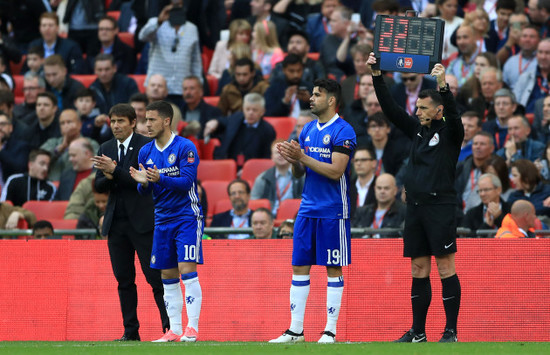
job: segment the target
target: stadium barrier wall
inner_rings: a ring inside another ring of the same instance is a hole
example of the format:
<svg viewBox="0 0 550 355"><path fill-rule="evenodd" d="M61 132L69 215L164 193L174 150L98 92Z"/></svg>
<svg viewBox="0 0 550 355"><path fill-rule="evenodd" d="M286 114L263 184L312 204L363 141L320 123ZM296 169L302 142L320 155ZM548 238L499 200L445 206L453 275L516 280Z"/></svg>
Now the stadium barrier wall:
<svg viewBox="0 0 550 355"><path fill-rule="evenodd" d="M0 340L97 341L112 340L124 334L115 280L111 270L106 241L52 240L1 240ZM456 260L462 287L462 302L459 319L459 341L550 341L550 239L532 240L459 239ZM292 242L288 240L209 240L203 242L205 264L199 267L199 278L203 292L203 299L199 333L201 340L228 341L263 341L276 337L288 327L290 321L289 302ZM344 268L345 286L337 333L337 341L389 341L401 336L411 325L410 287L411 281L409 260L402 257L402 241L398 239L371 240L352 240L352 265ZM316 341L326 322L326 273L323 267L314 267L312 271L311 288L306 311L305 334L307 341ZM161 323L150 289L136 263L139 300L138 313L141 325L141 340L151 340L161 336ZM431 275L433 295L427 323L428 341L437 341L446 323L441 297L441 284L433 261Z"/></svg>

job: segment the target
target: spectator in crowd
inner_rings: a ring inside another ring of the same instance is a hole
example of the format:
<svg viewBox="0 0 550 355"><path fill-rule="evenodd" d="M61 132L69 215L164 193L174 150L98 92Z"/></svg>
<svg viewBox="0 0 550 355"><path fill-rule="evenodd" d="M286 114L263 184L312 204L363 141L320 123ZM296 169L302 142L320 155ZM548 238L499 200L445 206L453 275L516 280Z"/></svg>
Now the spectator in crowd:
<svg viewBox="0 0 550 355"><path fill-rule="evenodd" d="M145 117L146 111L146 107L148 103L148 99L146 95L141 93L136 93L130 97L129 103L134 109L136 113L137 121L136 125L135 132L136 133L146 136L148 131L146 127L146 121Z"/></svg>
<svg viewBox="0 0 550 355"><path fill-rule="evenodd" d="M535 71L538 63L536 56L536 52L540 39L540 35L536 27L529 25L522 29L519 41L520 52L512 56L504 63L503 70L503 81L513 90L521 74L528 71Z"/></svg>
<svg viewBox="0 0 550 355"><path fill-rule="evenodd" d="M341 5L340 0L323 0L321 7L321 12L318 14L312 14L307 18L306 32L310 35L311 52L319 52L324 39L330 32L330 25L329 23L333 10L340 5Z"/></svg>
<svg viewBox="0 0 550 355"><path fill-rule="evenodd" d="M341 105L344 107L348 107L355 100L360 99L360 95L359 91L360 87L360 81L363 76L370 76L370 73L366 64L369 54L372 50L371 46L364 44L356 44L351 48L350 53L353 60L354 69L355 69L354 75L351 75L342 81L342 101ZM372 81L371 81L371 89L373 92Z"/></svg>
<svg viewBox="0 0 550 355"><path fill-rule="evenodd" d="M531 202L522 200L518 200L512 204L511 211L510 213L506 214L502 222L502 226L497 231L495 238L500 239L533 238L535 238L534 230L536 223L536 219L535 208Z"/></svg>
<svg viewBox="0 0 550 355"><path fill-rule="evenodd" d="M477 45L473 27L471 26L462 24L456 31L456 41L459 51L459 55L449 64L447 72L454 75L458 79L459 87L463 85L474 73L475 65L475 59L479 52Z"/></svg>
<svg viewBox="0 0 550 355"><path fill-rule="evenodd" d="M509 204L513 204L516 200L528 200L534 205L537 215L550 216L550 186L543 183L540 173L534 163L525 159L519 159L511 163L511 180L515 187L515 191L511 193L507 201Z"/></svg>
<svg viewBox="0 0 550 355"><path fill-rule="evenodd" d="M24 75L23 86L24 102L14 107L13 114L13 118L22 122L28 125L32 124L35 118L37 95L45 91L46 85L44 78L36 73L28 72Z"/></svg>
<svg viewBox="0 0 550 355"><path fill-rule="evenodd" d="M480 75L481 95L471 101L470 108L475 111L481 116L483 121L490 120L494 120L496 116L494 105L494 94L503 87L502 76L502 72L498 69L490 67L483 70Z"/></svg>
<svg viewBox="0 0 550 355"><path fill-rule="evenodd" d="M41 37L32 41L27 47L30 48L37 46L44 48L44 55L46 59L52 55L56 54L60 56L64 65L66 65L67 72L71 74L85 74L86 70L81 49L77 43L70 39L58 36L59 30L59 20L56 13L52 12L45 12L40 17L40 33Z"/></svg>
<svg viewBox="0 0 550 355"><path fill-rule="evenodd" d="M51 12L52 8L49 1L35 0L27 0L23 1L16 1L4 2L4 4L9 3L10 9L3 8L4 15L7 11L13 31L13 36L20 50L25 51L28 47L29 42L40 36L40 30L39 32L41 15L46 12Z"/></svg>
<svg viewBox="0 0 550 355"><path fill-rule="evenodd" d="M0 30L0 59L5 67L5 69L1 71L3 73L12 74L10 68L10 63L20 63L22 55L21 56L21 51L11 36L4 35Z"/></svg>
<svg viewBox="0 0 550 355"><path fill-rule="evenodd" d="M392 95L398 105L406 110L409 115L415 116L416 108L416 102L420 91L428 89L435 89L436 85L435 81L429 79L422 74L412 73L402 73L401 78L401 83L395 85L391 90Z"/></svg>
<svg viewBox="0 0 550 355"><path fill-rule="evenodd" d="M265 111L265 100L260 94L254 93L248 93L243 100L243 112L239 112L229 117L221 117L207 122L204 132L205 137L214 132L221 134L221 146L217 147L214 153L214 159L234 159L241 168L246 160L254 158L270 158L271 154L271 144L276 136L275 131L271 125L263 119Z"/></svg>
<svg viewBox="0 0 550 355"><path fill-rule="evenodd" d="M269 82L257 77L254 62L249 58L241 58L236 61L234 71L234 81L224 86L221 92L218 107L225 116L230 115L242 110L243 97L247 94L252 93L257 93L263 96L269 86Z"/></svg>
<svg viewBox="0 0 550 355"><path fill-rule="evenodd" d="M183 0L178 0L169 5L164 7L157 17L151 17L139 33L139 40L151 43L146 81L148 82L153 74L161 74L166 78L169 100L177 105L181 104L182 88L182 82L185 77L192 75L202 77L202 64L197 27L189 21L185 21L185 16L177 16L183 9Z"/></svg>
<svg viewBox="0 0 550 355"><path fill-rule="evenodd" d="M449 84L449 88L456 100L456 98L459 92L458 80L457 79L453 74L446 74L445 78L448 84ZM457 107L459 110L459 112L464 112L465 110L461 107Z"/></svg>
<svg viewBox="0 0 550 355"><path fill-rule="evenodd" d="M168 95L168 91L167 82L165 78L162 74L152 74L149 78L146 87L146 95L150 103L152 102L159 101L167 99Z"/></svg>
<svg viewBox="0 0 550 355"><path fill-rule="evenodd" d="M522 12L512 14L509 18L509 24L510 24L506 41L497 53L497 58L500 63L504 63L512 56L516 54L520 51L519 42L521 36L521 32L523 28L529 25L529 20L526 14Z"/></svg>
<svg viewBox="0 0 550 355"><path fill-rule="evenodd" d="M365 146L358 146L353 157L353 166L355 173L350 182L350 215L354 216L356 208L368 205L375 202L375 198L374 183L377 178L375 174L377 162L376 155L372 149Z"/></svg>
<svg viewBox="0 0 550 355"><path fill-rule="evenodd" d="M310 48L308 35L300 30L297 29L289 31L289 40L286 53L298 55L301 59L304 65L304 72L302 77L304 81L313 83L316 79L324 77L324 70L321 64L318 60L314 60L309 57L308 54ZM276 78L280 78L284 77L283 70L283 62L278 62L270 75L270 81Z"/></svg>
<svg viewBox="0 0 550 355"><path fill-rule="evenodd" d="M550 96L546 96L535 103L535 111L533 124L532 129L537 133L537 139L543 143L547 143L550 138Z"/></svg>
<svg viewBox="0 0 550 355"><path fill-rule="evenodd" d="M37 118L29 128L30 132L29 144L30 148L38 148L50 138L59 137L61 136L57 114L58 109L56 96L50 92L44 92L37 95L36 110L36 116Z"/></svg>
<svg viewBox="0 0 550 355"><path fill-rule="evenodd" d="M253 239L273 239L273 233L274 221L272 213L266 208L260 207L253 212L251 218L252 227L253 231Z"/></svg>
<svg viewBox="0 0 550 355"><path fill-rule="evenodd" d="M232 209L228 211L222 212L214 215L212 220L211 227L222 227L243 228L252 227L251 220L252 211L250 210L248 205L250 197L250 187L247 181L239 179L235 179L229 183L227 190ZM249 238L249 234L231 234L227 235L214 235L213 239L227 238L228 239L245 239Z"/></svg>
<svg viewBox="0 0 550 355"><path fill-rule="evenodd" d="M461 117L464 130L464 139L462 145L461 151L458 160L459 162L464 160L472 154L473 138L477 133L481 131L482 123L481 119L477 112L473 111L468 111L463 113Z"/></svg>
<svg viewBox="0 0 550 355"><path fill-rule="evenodd" d="M283 0L279 0L273 7L273 12L282 16L289 22L289 27L304 29L305 27L308 15L312 13L318 13L321 7L320 4L321 0L303 1Z"/></svg>
<svg viewBox="0 0 550 355"><path fill-rule="evenodd" d="M370 141L370 137L367 133L367 128L369 117L373 115L377 112L381 112L381 108L377 97L376 97L372 83L372 77L370 74L366 74L361 77L360 82L359 93L360 99L353 101L344 113L344 118L355 130L358 146L362 146L367 145Z"/></svg>
<svg viewBox="0 0 550 355"><path fill-rule="evenodd" d="M474 39L476 43L478 53L485 52L489 52L496 53L499 41L499 37L495 30L490 27L490 23L488 15L483 8L477 7L476 9L465 14L463 24L460 26L471 26L473 30ZM451 43L455 44L455 37L451 36Z"/></svg>
<svg viewBox="0 0 550 355"><path fill-rule="evenodd" d="M251 39L251 26L249 22L243 19L232 20L229 26L229 40L220 40L216 45L210 64L208 71L208 74L220 79L224 70L228 68L230 53L234 44L239 43L249 44Z"/></svg>
<svg viewBox="0 0 550 355"><path fill-rule="evenodd" d="M88 235L80 236L76 239L102 239L102 217L104 216L109 196L109 191L99 193L94 187L92 182L93 198L87 202L84 208L84 212L79 216L77 224L77 229L95 229L96 231L95 235Z"/></svg>
<svg viewBox="0 0 550 355"><path fill-rule="evenodd" d="M400 141L390 138L390 134L391 130L389 122L383 112L378 112L369 117L368 122L367 131L372 140L366 145L377 155L375 156L377 163L375 173L376 177L382 173L387 173L395 175L403 164L409 153L409 142L405 141Z"/></svg>
<svg viewBox="0 0 550 355"><path fill-rule="evenodd" d="M32 228L36 220L35 214L31 211L2 202L0 205L0 229L9 230L13 229L17 229L20 220L25 220L29 228Z"/></svg>
<svg viewBox="0 0 550 355"><path fill-rule="evenodd" d="M457 84L460 88L457 98L462 106L470 106L474 100L482 95L481 88L481 72L485 69L491 67L498 69L500 66L495 55L489 52L479 53L476 57L474 61L475 66L474 71L474 75L471 75L463 84L459 85Z"/></svg>
<svg viewBox="0 0 550 355"><path fill-rule="evenodd" d="M54 229L52 225L49 221L43 220L39 220L34 223L32 233L32 237L35 239L51 239L54 235Z"/></svg>
<svg viewBox="0 0 550 355"><path fill-rule="evenodd" d="M294 132L292 132L289 138L290 140L294 140L298 141L301 133L305 125L310 122L314 120L314 118L311 112L311 110L307 109L309 110L302 110L296 121Z"/></svg>
<svg viewBox="0 0 550 355"><path fill-rule="evenodd" d="M492 174L498 176L502 186L502 190L501 195L504 201L508 201L509 195L515 190L510 187L510 178L509 169L507 165L505 160L499 156L494 155L487 160L484 164L482 169L483 173L487 173Z"/></svg>
<svg viewBox="0 0 550 355"><path fill-rule="evenodd" d="M256 22L253 27L251 47L252 47L252 58L257 65L259 66L264 76L269 76L277 63L283 60L284 54L282 49L278 40L275 24L271 21L263 20L259 22Z"/></svg>
<svg viewBox="0 0 550 355"><path fill-rule="evenodd" d="M0 184L2 187L11 175L25 173L27 166L27 159L29 152L29 146L26 140L22 140L13 134L14 130L13 120L8 115L5 111L0 111Z"/></svg>
<svg viewBox="0 0 550 355"><path fill-rule="evenodd" d="M62 22L68 24L68 37L80 45L81 51L86 52L89 44L93 42L96 37L98 29L98 21L105 12L105 2L102 0L68 0Z"/></svg>
<svg viewBox="0 0 550 355"><path fill-rule="evenodd" d="M526 113L533 113L534 111L535 101L547 95L550 89L550 85L548 82L548 77L550 73L550 38L543 38L538 44L536 56L537 62L536 70L526 71L520 75L514 87L514 93L516 96L519 104L524 105Z"/></svg>
<svg viewBox="0 0 550 355"><path fill-rule="evenodd" d="M391 174L385 174L378 176L375 182L375 195L376 201L356 209L352 222L354 227L379 229L382 228L398 228L403 227L405 218L406 207L396 196L398 191L395 179ZM397 234L377 234L371 236L374 238L398 237L401 235Z"/></svg>
<svg viewBox="0 0 550 355"><path fill-rule="evenodd" d="M499 178L495 175L486 173L479 177L477 187L481 203L469 210L466 214L462 222L462 227L469 228L472 232L471 237L475 237L475 231L479 229L497 229L501 227L504 216L510 211L510 207L506 201L501 197L502 190L502 186ZM481 235L478 237L489 237L489 235Z"/></svg>
<svg viewBox="0 0 550 355"><path fill-rule="evenodd" d="M235 67L236 63L239 59L246 58L252 60L252 50L249 44L242 43L235 43L231 49L228 61L228 68L224 70L221 77L218 81L218 86L215 93L216 97L220 95L224 87L235 80ZM255 74L254 81L260 81L264 80L260 67L252 62L255 67Z"/></svg>
<svg viewBox="0 0 550 355"><path fill-rule="evenodd" d="M494 151L494 147L491 135L486 132L482 131L474 135L472 146L472 155L457 165L457 170L455 184L456 191L459 198L461 197L460 203L461 209L465 212L479 204L481 200L476 189L479 177L483 174L482 169L484 165L491 157Z"/></svg>
<svg viewBox="0 0 550 355"><path fill-rule="evenodd" d="M285 140L277 139L271 145L271 160L275 163L274 167L270 168L258 175L254 182L251 194L251 200L264 199L269 199L271 204L273 216L276 216L281 202L286 199L300 199L304 183L304 178L297 178L293 176L291 169L291 164L281 156L275 145Z"/></svg>
<svg viewBox="0 0 550 355"><path fill-rule="evenodd" d="M453 54L458 53L458 49L455 45L451 44L451 36L455 31L463 22L463 18L458 16L457 17L458 1L456 0L437 0L436 4L439 16L439 18L445 21L444 32L442 60L448 60Z"/></svg>
<svg viewBox="0 0 550 355"><path fill-rule="evenodd" d="M302 109L308 109L310 104L309 100L313 89L313 83L304 80L303 74L304 72L304 65L301 58L295 54L289 54L284 59L282 63L284 77L271 80L269 87L265 92L266 106L266 116L285 116L298 117Z"/></svg>
<svg viewBox="0 0 550 355"><path fill-rule="evenodd" d="M91 84L90 88L95 91L97 106L102 114L107 114L111 107L119 103L127 103L132 95L139 92L138 87L134 79L118 72L118 68L115 62L115 58L110 54L100 54L95 57L94 69L97 79Z"/></svg>
<svg viewBox="0 0 550 355"><path fill-rule="evenodd" d="M61 133L61 137L56 137L48 139L40 148L51 153L51 160L49 176L54 181L60 180L63 175L73 169L69 157L69 147L72 142L82 137L81 132L82 123L78 114L74 109L66 109L59 115L59 124ZM94 153L99 149L99 144L94 140L87 138Z"/></svg>
<svg viewBox="0 0 550 355"><path fill-rule="evenodd" d="M350 56L344 65L338 62L336 55L338 48L346 36L348 36L348 29L351 19L352 12L348 7L340 6L333 10L330 19L330 29L331 33L325 37L320 49L320 60L323 65L327 75L332 75L337 78L354 73L353 72L353 64ZM350 42L350 46L352 46L357 42L354 40Z"/></svg>
<svg viewBox="0 0 550 355"><path fill-rule="evenodd" d="M494 6L496 13L496 19L492 19L490 22L490 27L498 36L499 42L498 40L497 50L499 50L506 45L509 29L509 24L510 16L515 12L516 8L516 0L498 0ZM489 12L489 16L492 18L490 10L484 9Z"/></svg>
<svg viewBox="0 0 550 355"><path fill-rule="evenodd" d="M508 133L508 121L513 115L517 108L517 105L515 96L509 89L499 89L494 95L494 104L496 119L485 122L482 126L483 131L488 132L494 139L495 150L502 149L509 138Z"/></svg>
<svg viewBox="0 0 550 355"><path fill-rule="evenodd" d="M93 170L93 163L91 158L94 156L97 149L94 150L93 146L88 139L81 137L71 142L68 150L69 160L72 166L72 169L65 172L61 177L58 192L56 196L56 200L69 200L73 191L77 186L79 182L90 175Z"/></svg>
<svg viewBox="0 0 550 355"><path fill-rule="evenodd" d="M44 48L39 46L35 46L30 48L29 49L26 56L26 64L27 68L21 68L21 72L25 74L29 72L39 75L43 77L43 66L45 58L44 53Z"/></svg>
<svg viewBox="0 0 550 355"><path fill-rule="evenodd" d="M2 192L1 201L11 201L14 206L21 206L26 202L30 200L45 201L52 201L56 193L56 186L48 180L48 171L50 164L50 153L44 150L34 150L30 152L28 160L28 173L23 173L11 175L3 186Z"/></svg>
<svg viewBox="0 0 550 355"><path fill-rule="evenodd" d="M99 21L96 38L90 42L87 56L88 66L92 72L96 65L94 64L96 56L100 54L110 54L112 57L118 73L123 74L132 74L135 72L136 64L136 55L131 47L121 41L118 35L119 31L117 22L112 16L104 16Z"/></svg>
<svg viewBox="0 0 550 355"><path fill-rule="evenodd" d="M74 105L79 116L82 124L81 132L82 136L88 137L100 143L101 143L111 138L112 134L107 122L108 117L104 114L100 114L99 110L96 106L95 93L92 89L86 88L88 89L82 89L77 93Z"/></svg>
<svg viewBox="0 0 550 355"><path fill-rule="evenodd" d="M96 174L93 170L92 173L81 181L78 184L71 194L69 200L66 210L65 209L64 219L78 219L84 211L87 203L93 199L93 185Z"/></svg>
<svg viewBox="0 0 550 355"><path fill-rule="evenodd" d="M44 74L47 85L46 87L48 91L54 93L57 99L57 104L60 111L67 108L74 108L75 93L84 88L84 85L67 74L67 69L60 55L55 54L45 59L44 64Z"/></svg>
<svg viewBox="0 0 550 355"><path fill-rule="evenodd" d="M222 116L221 111L216 107L209 105L203 100L204 94L201 82L199 78L194 76L184 78L183 83L183 98L184 104L181 108L182 120L188 123L195 121L200 123L200 132L197 138L202 139L204 129L208 120Z"/></svg>
<svg viewBox="0 0 550 355"><path fill-rule="evenodd" d="M277 238L282 239L293 239L294 227L294 220L292 219L288 219L284 221L283 221L279 227L278 229L278 233Z"/></svg>
<svg viewBox="0 0 550 355"><path fill-rule="evenodd" d="M337 49L336 56L336 64L341 67L341 68L347 76L352 76L354 74L367 72L368 69L364 63L361 56L354 58L355 50L351 53L350 48L352 49L358 45L364 45L368 46L369 50L362 49L361 52L366 52L368 56L373 46L373 37L360 22L350 21L346 29L346 34Z"/></svg>
<svg viewBox="0 0 550 355"><path fill-rule="evenodd" d="M288 21L276 14L272 12L274 4L277 2L273 0L251 0L249 3L251 16L247 18L248 21L253 28L257 24L263 21L271 21L273 24L272 29L273 29L279 44L286 49L288 38L287 32L289 27Z"/></svg>
<svg viewBox="0 0 550 355"><path fill-rule="evenodd" d="M541 35L547 33L547 24L548 18L550 14L550 4L543 1L535 0L528 0L526 4L527 6L527 13L532 24L539 26Z"/></svg>
<svg viewBox="0 0 550 355"><path fill-rule="evenodd" d="M531 132L531 127L528 120L522 115L513 115L508 121L508 133L510 138L508 139L502 148L497 151L497 155L505 158L508 164L518 159L526 159L533 162L541 156L545 149L545 145L538 141L532 139L528 137Z"/></svg>

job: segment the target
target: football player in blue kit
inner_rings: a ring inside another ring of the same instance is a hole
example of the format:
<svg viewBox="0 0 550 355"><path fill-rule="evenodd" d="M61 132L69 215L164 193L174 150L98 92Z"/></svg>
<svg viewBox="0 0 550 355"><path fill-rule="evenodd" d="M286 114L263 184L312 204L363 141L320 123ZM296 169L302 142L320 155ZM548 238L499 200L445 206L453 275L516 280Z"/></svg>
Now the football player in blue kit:
<svg viewBox="0 0 550 355"><path fill-rule="evenodd" d="M164 298L170 322L170 331L154 342L169 342L176 341L195 342L198 336L198 324L202 299L202 293L197 274L197 264L202 264L202 253L203 215L197 192L197 169L199 161L196 149L192 142L171 132L170 128L173 116L172 106L164 101L159 101L146 106L146 126L149 137L155 139L143 146L139 153L139 170L132 167L130 171L131 175L138 183L138 191L143 194L153 193L155 205L155 226L151 259L151 268L161 269L161 276L164 288ZM184 298L189 322L184 332L182 325L182 314ZM183 297L180 282L180 273L185 289L185 298Z"/></svg>
<svg viewBox="0 0 550 355"><path fill-rule="evenodd" d="M311 265L326 265L328 279L327 296L327 324L318 343L334 343L344 284L341 268L350 264L350 221L349 209L350 159L356 147L356 136L352 127L335 112L341 97L341 87L336 81L325 79L315 80L313 92L310 101L311 111L319 118L305 125L300 135L299 143L295 141L278 143L277 147L282 156L292 164L292 173L297 177L306 176L301 203L294 227L293 252L292 260L293 272L290 294L291 325L281 336L269 342L274 343L292 343L304 341L303 324L306 304L310 287L310 273Z"/></svg>

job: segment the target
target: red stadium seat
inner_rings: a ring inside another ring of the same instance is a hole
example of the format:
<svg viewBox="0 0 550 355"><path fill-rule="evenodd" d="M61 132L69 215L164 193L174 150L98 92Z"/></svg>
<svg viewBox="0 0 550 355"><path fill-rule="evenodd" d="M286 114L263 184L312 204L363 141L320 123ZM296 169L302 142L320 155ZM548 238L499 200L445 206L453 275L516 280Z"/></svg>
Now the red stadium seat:
<svg viewBox="0 0 550 355"><path fill-rule="evenodd" d="M222 200L227 199L228 195L227 194L227 188L229 181L212 180L208 181L200 182L206 193L208 205L207 217L213 217L215 207L217 202Z"/></svg>
<svg viewBox="0 0 550 355"><path fill-rule="evenodd" d="M76 80L81 82L86 88L89 88L92 83L97 79L96 75L81 75L71 74L71 77Z"/></svg>
<svg viewBox="0 0 550 355"><path fill-rule="evenodd" d="M49 219L49 221L55 229L76 229L78 221L78 219Z"/></svg>
<svg viewBox="0 0 550 355"><path fill-rule="evenodd" d="M47 220L56 219L63 219L66 208L68 204L68 201L26 201L22 207L33 212L36 216L37 220L41 220L43 219Z"/></svg>
<svg viewBox="0 0 550 355"><path fill-rule="evenodd" d="M208 104L212 106L218 107L217 106L219 102L220 98L219 96L206 96L202 98L204 99L204 101Z"/></svg>
<svg viewBox="0 0 550 355"><path fill-rule="evenodd" d="M13 76L14 86L15 84L14 92L14 96L17 97L23 97L24 95L23 89L24 83L24 76L22 75L15 75Z"/></svg>
<svg viewBox="0 0 550 355"><path fill-rule="evenodd" d="M145 89L144 82L145 84L146 75L142 74L132 74L127 76L135 80L138 86L140 93L145 93Z"/></svg>
<svg viewBox="0 0 550 355"><path fill-rule="evenodd" d="M124 43L131 47L132 48L134 48L134 34L127 32L119 32L118 35L119 39Z"/></svg>
<svg viewBox="0 0 550 355"><path fill-rule="evenodd" d="M231 159L225 159L223 160L205 160L201 161L198 167L198 179L203 182L209 180L219 180L230 181L236 178L237 166L235 161Z"/></svg>
<svg viewBox="0 0 550 355"><path fill-rule="evenodd" d="M216 147L221 145L219 139L215 138L211 138L209 142L205 144L203 139L199 140L199 146L202 153L201 159L204 160L212 160L213 156L214 150Z"/></svg>
<svg viewBox="0 0 550 355"><path fill-rule="evenodd" d="M256 200L250 200L249 203L249 208L253 210L255 210L261 207L268 208L271 212L271 205L269 200L267 199L260 199ZM233 208L229 199L225 199L217 202L214 209L214 214L216 214L224 212L229 210Z"/></svg>
<svg viewBox="0 0 550 355"><path fill-rule="evenodd" d="M23 66L26 61L26 55L22 55L21 61L19 63L15 63L11 61L9 63L12 76L19 75L21 74L21 70Z"/></svg>
<svg viewBox="0 0 550 355"><path fill-rule="evenodd" d="M241 177L243 179L249 181L253 184L257 176L266 170L274 166L273 160L269 159L250 159L245 162L243 166Z"/></svg>
<svg viewBox="0 0 550 355"><path fill-rule="evenodd" d="M294 219L298 211L301 201L301 199L286 199L281 202L278 210L276 219L279 220Z"/></svg>
<svg viewBox="0 0 550 355"><path fill-rule="evenodd" d="M287 140L290 136L294 129L297 120L292 117L264 117L263 119L272 125L276 132L276 139L282 139Z"/></svg>
<svg viewBox="0 0 550 355"><path fill-rule="evenodd" d="M119 11L107 11L106 15L112 17L117 21L118 21L120 17L121 12Z"/></svg>
<svg viewBox="0 0 550 355"><path fill-rule="evenodd" d="M204 73L207 73L209 68L210 63L213 56L214 51L206 46L202 46L201 57L203 64ZM212 95L215 93L209 93Z"/></svg>
<svg viewBox="0 0 550 355"><path fill-rule="evenodd" d="M208 75L206 76L210 91L210 95L215 95L216 92L218 87L218 79L215 77L211 75Z"/></svg>

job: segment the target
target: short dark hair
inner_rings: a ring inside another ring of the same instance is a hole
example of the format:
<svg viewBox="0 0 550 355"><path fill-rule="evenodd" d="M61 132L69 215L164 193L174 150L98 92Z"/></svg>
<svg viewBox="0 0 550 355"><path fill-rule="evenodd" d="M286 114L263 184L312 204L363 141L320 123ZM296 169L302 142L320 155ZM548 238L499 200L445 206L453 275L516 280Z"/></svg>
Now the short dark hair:
<svg viewBox="0 0 550 355"><path fill-rule="evenodd" d="M370 122L371 122L375 123L380 126L383 126L390 127L390 124L386 116L383 112L377 112L372 115L368 117L368 121L367 123L369 126Z"/></svg>
<svg viewBox="0 0 550 355"><path fill-rule="evenodd" d="M129 103L136 102L141 102L145 104L146 106L149 102L149 101L146 95L147 94L140 93L136 93L132 95L129 100Z"/></svg>
<svg viewBox="0 0 550 355"><path fill-rule="evenodd" d="M514 0L498 0L496 3L496 10L503 9L507 9L512 11L515 12L516 6L516 1Z"/></svg>
<svg viewBox="0 0 550 355"><path fill-rule="evenodd" d="M170 123L171 125L174 114L174 111L171 104L166 101L158 101L151 103L146 107L146 111L157 111L160 117L164 119L165 118L170 118Z"/></svg>
<svg viewBox="0 0 550 355"><path fill-rule="evenodd" d="M380 12L389 11L391 14L396 13L399 11L399 2L398 2L394 0L377 0L372 3L372 9L377 12Z"/></svg>
<svg viewBox="0 0 550 355"><path fill-rule="evenodd" d="M9 90L0 90L0 105L6 104L7 105L10 107L11 107L15 105L15 101L13 92Z"/></svg>
<svg viewBox="0 0 550 355"><path fill-rule="evenodd" d="M59 54L53 54L45 59L43 65L46 66L58 66L64 68L66 68L66 64L63 59Z"/></svg>
<svg viewBox="0 0 550 355"><path fill-rule="evenodd" d="M52 102L53 106L57 106L58 102L57 97L52 92L46 91L41 93L40 92L37 96L37 99L41 97L45 97L49 99Z"/></svg>
<svg viewBox="0 0 550 355"><path fill-rule="evenodd" d="M29 162L34 162L39 155L46 155L51 158L51 154L49 151L42 149L33 149L29 154L29 159L28 157Z"/></svg>
<svg viewBox="0 0 550 355"><path fill-rule="evenodd" d="M235 63L235 67L240 66L249 66L251 72L253 72L255 69L255 65L253 61L249 58L245 57L238 59Z"/></svg>
<svg viewBox="0 0 550 355"><path fill-rule="evenodd" d="M238 178L233 180L228 184L227 189L228 196L230 193L230 189L233 184L238 183L244 184L247 194L250 194L251 190L249 183L246 180Z"/></svg>
<svg viewBox="0 0 550 355"><path fill-rule="evenodd" d="M264 207L260 207L256 209L255 209L252 214L251 216L255 214L257 212L263 212L267 214L271 222L274 218L272 212L268 209Z"/></svg>
<svg viewBox="0 0 550 355"><path fill-rule="evenodd" d="M75 96L75 100L79 98L87 97L91 97L94 102L96 101L95 93L94 90L93 90L89 88L82 88L77 91Z"/></svg>
<svg viewBox="0 0 550 355"><path fill-rule="evenodd" d="M44 220L40 220L34 223L32 231L33 231L33 236L37 229L48 228L50 228L54 233L54 229L53 226L50 221Z"/></svg>
<svg viewBox="0 0 550 355"><path fill-rule="evenodd" d="M112 116L123 117L128 118L129 122L131 123L137 119L136 113L134 109L130 104L124 103L121 103L114 105L110 110L108 115L110 119Z"/></svg>
<svg viewBox="0 0 550 355"><path fill-rule="evenodd" d="M99 19L98 24L100 21L107 20L109 21L113 24L114 28L114 29L118 29L118 25L117 20L113 17L108 15L104 15Z"/></svg>
<svg viewBox="0 0 550 355"><path fill-rule="evenodd" d="M477 121L476 126L478 127L482 127L482 120L480 115L477 111L469 110L471 111L467 111L462 114L461 117L473 117L477 118Z"/></svg>
<svg viewBox="0 0 550 355"><path fill-rule="evenodd" d="M288 38L290 41L290 38L296 35L300 36L305 39L309 46L310 42L309 37L307 33L297 28L293 28L288 31Z"/></svg>
<svg viewBox="0 0 550 355"><path fill-rule="evenodd" d="M39 19L39 23L41 23L42 19L50 19L54 20L57 26L59 26L59 19L57 15L57 13L52 11L53 12L44 12L40 15Z"/></svg>
<svg viewBox="0 0 550 355"><path fill-rule="evenodd" d="M113 55L105 53L101 53L97 55L94 60L94 68L96 63L99 61L108 61L112 64L110 65L116 65L116 63Z"/></svg>
<svg viewBox="0 0 550 355"><path fill-rule="evenodd" d="M289 65L300 64L303 66L302 58L298 55L293 53L289 53L283 60L282 63L282 67L285 68Z"/></svg>
<svg viewBox="0 0 550 355"><path fill-rule="evenodd" d="M341 88L340 84L336 81L331 79L327 79L321 78L323 79L317 79L314 83L314 87L319 87L319 89L322 89L326 91L329 96L331 96L335 97L336 101L336 106L337 108L340 104L341 100Z"/></svg>
<svg viewBox="0 0 550 355"><path fill-rule="evenodd" d="M28 51L27 56L33 54L37 55L41 58L44 58L45 54L44 53L44 48L41 46L32 46Z"/></svg>
<svg viewBox="0 0 550 355"><path fill-rule="evenodd" d="M354 158L358 151L367 151L371 157L371 158L376 159L376 154L374 150L371 147L363 145L357 147L354 153Z"/></svg>
<svg viewBox="0 0 550 355"><path fill-rule="evenodd" d="M443 105L443 100L439 92L434 89L427 89L420 91L420 92L418 96L419 99L430 98L434 104L436 106Z"/></svg>

